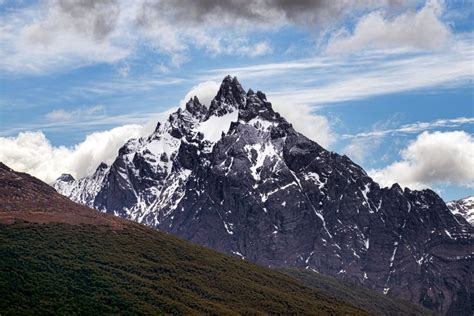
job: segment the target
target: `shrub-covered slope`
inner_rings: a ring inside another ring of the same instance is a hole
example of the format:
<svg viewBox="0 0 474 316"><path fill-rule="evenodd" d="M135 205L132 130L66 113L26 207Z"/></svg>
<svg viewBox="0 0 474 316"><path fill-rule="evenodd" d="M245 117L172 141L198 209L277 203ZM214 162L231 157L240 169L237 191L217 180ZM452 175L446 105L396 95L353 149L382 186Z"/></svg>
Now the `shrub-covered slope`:
<svg viewBox="0 0 474 316"><path fill-rule="evenodd" d="M435 313L417 305L412 304L406 301L380 294L372 290L346 282L308 270L282 268L277 270L288 275L306 285L319 291L323 291L327 295L334 298L339 301L349 303L359 308L370 312L376 315L412 315L435 314Z"/></svg>
<svg viewBox="0 0 474 316"><path fill-rule="evenodd" d="M147 313L217 313L221 314L270 312L274 313L363 314L362 310L332 299L317 291L306 287L282 274L238 259L232 258L161 233L137 226L114 230L107 226L73 225L58 223L41 224L18 223L14 224L0 224L0 314L98 314L123 312L136 314Z"/></svg>

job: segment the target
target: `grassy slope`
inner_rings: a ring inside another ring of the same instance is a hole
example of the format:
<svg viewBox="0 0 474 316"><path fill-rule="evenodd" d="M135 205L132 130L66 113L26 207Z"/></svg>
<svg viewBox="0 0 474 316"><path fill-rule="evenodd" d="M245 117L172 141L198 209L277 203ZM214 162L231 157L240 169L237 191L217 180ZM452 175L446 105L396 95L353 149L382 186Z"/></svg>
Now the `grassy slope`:
<svg viewBox="0 0 474 316"><path fill-rule="evenodd" d="M205 313L231 314L237 312L249 314L263 313L346 314L364 314L361 310L327 297L323 292L311 289L283 274L185 242L174 237L136 225L132 225L120 230L113 230L106 226L76 225L54 223L44 224L17 223L5 225L0 223L0 314L107 314L114 313L137 314L176 313L184 314Z"/></svg>
<svg viewBox="0 0 474 316"><path fill-rule="evenodd" d="M344 283L341 281L329 276L325 276L311 271L294 269L278 269L279 271L291 276L304 284L335 298L342 302L349 302L353 305L377 315L433 315L434 313L420 306L394 298L390 298L366 288Z"/></svg>

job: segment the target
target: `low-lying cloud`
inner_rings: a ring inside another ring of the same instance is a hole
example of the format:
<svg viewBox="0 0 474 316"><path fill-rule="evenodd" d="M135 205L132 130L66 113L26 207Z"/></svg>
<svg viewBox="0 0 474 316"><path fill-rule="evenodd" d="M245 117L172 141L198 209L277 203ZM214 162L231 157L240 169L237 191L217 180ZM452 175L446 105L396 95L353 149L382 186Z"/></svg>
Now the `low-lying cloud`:
<svg viewBox="0 0 474 316"><path fill-rule="evenodd" d="M474 188L474 138L469 134L463 131L439 132L422 132L411 144L401 151L401 159L393 163L382 169L369 170L369 175L376 181L385 186L389 186L396 182L406 187L413 189L419 189L431 187L438 185L455 185Z"/></svg>
<svg viewBox="0 0 474 316"><path fill-rule="evenodd" d="M20 133L15 137L0 137L0 160L11 168L18 171L26 172L48 183L52 182L63 173L69 173L76 177L82 177L94 172L97 167L101 162L112 163L120 148L127 139L137 137L141 135L143 127L139 125L126 125L102 132L96 132L87 136L84 141L72 147L60 146L53 146L42 132L24 132Z"/></svg>

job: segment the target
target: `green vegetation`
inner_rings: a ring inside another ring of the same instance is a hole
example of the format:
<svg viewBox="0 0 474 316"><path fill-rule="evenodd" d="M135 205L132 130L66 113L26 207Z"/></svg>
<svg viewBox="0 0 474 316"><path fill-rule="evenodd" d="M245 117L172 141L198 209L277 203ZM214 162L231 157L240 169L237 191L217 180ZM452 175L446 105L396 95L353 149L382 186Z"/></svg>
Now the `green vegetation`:
<svg viewBox="0 0 474 316"><path fill-rule="evenodd" d="M281 273L212 251L138 225L129 225L121 230L113 230L106 226L16 223L11 225L0 224L0 315L59 314L170 314L258 314L262 313L333 314L353 315L366 313L360 309L326 296L323 291L318 291L305 286Z"/></svg>
<svg viewBox="0 0 474 316"><path fill-rule="evenodd" d="M291 276L306 285L313 288L318 291L322 291L329 296L333 297L339 301L348 303L359 308L370 312L376 315L433 315L434 313L424 308L396 298L390 298L366 288L350 284L345 283L332 277L319 274L308 270L288 269L279 269L277 270Z"/></svg>

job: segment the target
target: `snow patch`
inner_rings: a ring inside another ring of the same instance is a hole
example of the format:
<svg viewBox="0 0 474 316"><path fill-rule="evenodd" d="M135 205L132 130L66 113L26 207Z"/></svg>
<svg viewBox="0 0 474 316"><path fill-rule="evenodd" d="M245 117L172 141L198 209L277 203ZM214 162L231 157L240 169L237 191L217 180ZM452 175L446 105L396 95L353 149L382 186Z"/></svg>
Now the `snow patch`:
<svg viewBox="0 0 474 316"><path fill-rule="evenodd" d="M220 139L223 132L226 133L229 129L232 122L237 122L238 118L238 111L234 111L221 116L212 116L207 120L199 124L196 129L197 132L201 132L204 136L204 138L212 143L216 142Z"/></svg>

